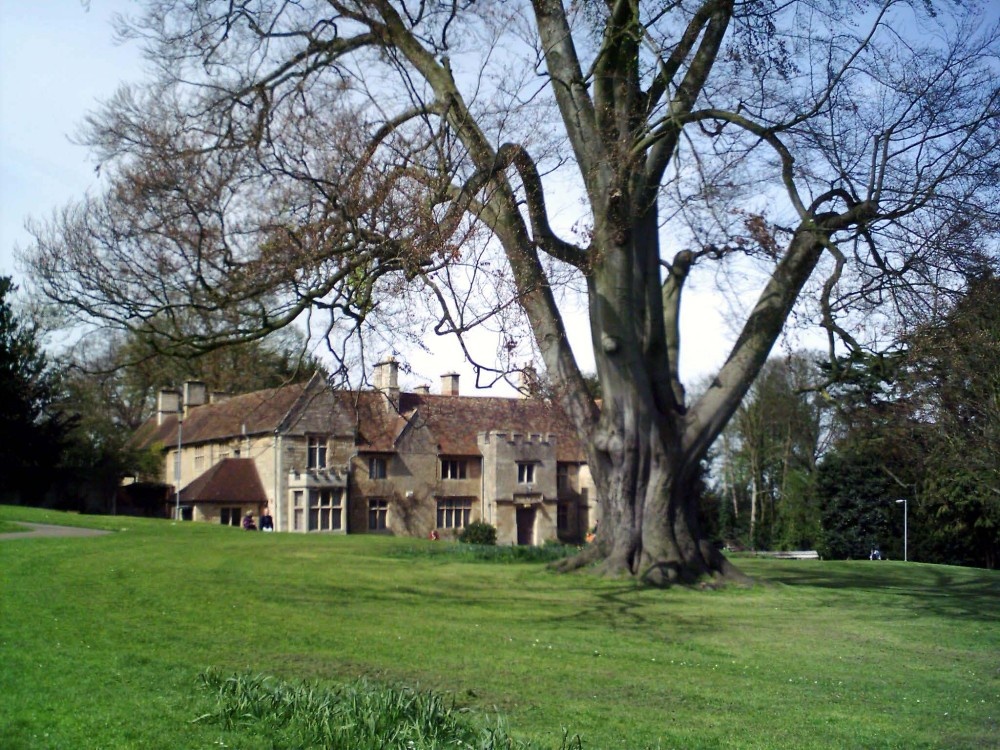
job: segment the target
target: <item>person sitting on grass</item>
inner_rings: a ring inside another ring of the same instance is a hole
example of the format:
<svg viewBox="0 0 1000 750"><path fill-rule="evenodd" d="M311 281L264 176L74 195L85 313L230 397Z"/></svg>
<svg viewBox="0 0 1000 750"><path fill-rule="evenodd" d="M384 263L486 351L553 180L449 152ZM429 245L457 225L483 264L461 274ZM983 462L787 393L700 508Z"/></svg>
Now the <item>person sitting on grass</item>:
<svg viewBox="0 0 1000 750"><path fill-rule="evenodd" d="M273 519L270 514L269 509L265 508L264 512L260 518L260 530L264 532L274 532Z"/></svg>
<svg viewBox="0 0 1000 750"><path fill-rule="evenodd" d="M243 519L242 526L243 529L249 531L257 530L257 527L254 521L252 512L247 512Z"/></svg>

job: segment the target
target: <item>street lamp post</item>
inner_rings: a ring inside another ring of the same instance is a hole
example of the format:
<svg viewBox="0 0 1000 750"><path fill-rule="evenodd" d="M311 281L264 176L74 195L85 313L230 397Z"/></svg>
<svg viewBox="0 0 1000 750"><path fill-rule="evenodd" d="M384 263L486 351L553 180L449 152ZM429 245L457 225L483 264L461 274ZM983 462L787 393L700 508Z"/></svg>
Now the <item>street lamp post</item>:
<svg viewBox="0 0 1000 750"><path fill-rule="evenodd" d="M898 499L894 502L898 504L902 503L904 507L904 561L908 561L908 552L907 548L908 538L908 530L907 526L908 522L908 504L907 499Z"/></svg>
<svg viewBox="0 0 1000 750"><path fill-rule="evenodd" d="M180 503L181 481L181 460L182 438L183 412L183 396L178 402L177 427L177 450L175 466L175 521L181 520Z"/></svg>

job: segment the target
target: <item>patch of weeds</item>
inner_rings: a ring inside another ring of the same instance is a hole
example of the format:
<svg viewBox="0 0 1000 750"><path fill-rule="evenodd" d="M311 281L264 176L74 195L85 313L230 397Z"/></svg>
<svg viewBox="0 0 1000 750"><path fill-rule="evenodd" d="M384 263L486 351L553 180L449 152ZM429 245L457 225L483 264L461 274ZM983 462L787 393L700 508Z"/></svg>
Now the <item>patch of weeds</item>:
<svg viewBox="0 0 1000 750"><path fill-rule="evenodd" d="M227 731L246 732L276 748L306 748L319 747L335 750L435 750L442 748L460 748L464 750L541 750L540 745L511 737L502 718L491 720L454 705L438 694L401 687L379 685L363 680L339 686L324 686L307 683L292 683L261 675L241 674L225 677L218 670L209 670L201 675L202 687L216 694L216 710L200 717L196 721L216 721ZM583 750L581 739L564 734L561 750Z"/></svg>

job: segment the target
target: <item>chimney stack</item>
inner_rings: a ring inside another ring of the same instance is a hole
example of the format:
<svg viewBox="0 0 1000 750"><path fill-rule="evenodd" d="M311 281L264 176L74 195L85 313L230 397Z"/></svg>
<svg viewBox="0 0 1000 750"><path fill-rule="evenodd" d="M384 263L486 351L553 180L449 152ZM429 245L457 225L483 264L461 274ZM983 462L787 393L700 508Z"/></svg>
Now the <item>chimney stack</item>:
<svg viewBox="0 0 1000 750"><path fill-rule="evenodd" d="M174 389L164 388L159 391L157 398L157 425L162 425L166 418L171 415L177 416L180 405L180 393Z"/></svg>
<svg viewBox="0 0 1000 750"><path fill-rule="evenodd" d="M519 381L517 389L522 398L532 398L538 396L539 388L539 378L536 369L531 365L527 365L519 371Z"/></svg>
<svg viewBox="0 0 1000 750"><path fill-rule="evenodd" d="M387 356L376 365L374 369L373 379L375 388L383 394L387 400L394 405L398 405L399 399L398 370L398 363L394 357Z"/></svg>
<svg viewBox="0 0 1000 750"><path fill-rule="evenodd" d="M198 381L185 381L183 389L183 407L186 418L189 408L204 405L208 402L208 391L207 386L204 382Z"/></svg>
<svg viewBox="0 0 1000 750"><path fill-rule="evenodd" d="M442 395L453 396L459 396L459 374L454 372L441 375L441 391Z"/></svg>
<svg viewBox="0 0 1000 750"><path fill-rule="evenodd" d="M430 386L426 384L422 384L414 387L414 392L419 395L430 395Z"/></svg>

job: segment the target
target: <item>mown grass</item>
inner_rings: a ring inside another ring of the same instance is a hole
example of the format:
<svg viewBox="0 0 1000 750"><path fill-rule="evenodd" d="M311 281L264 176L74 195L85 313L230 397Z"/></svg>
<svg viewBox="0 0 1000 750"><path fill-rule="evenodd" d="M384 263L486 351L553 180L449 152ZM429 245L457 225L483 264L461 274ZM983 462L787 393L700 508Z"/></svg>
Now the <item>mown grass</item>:
<svg viewBox="0 0 1000 750"><path fill-rule="evenodd" d="M31 530L28 526L7 521L0 520L0 534L9 533L16 533L27 532Z"/></svg>
<svg viewBox="0 0 1000 750"><path fill-rule="evenodd" d="M216 691L206 690L198 675L268 675L285 691L303 683L335 692L359 679L435 695L464 716L467 708L480 731L502 714L515 737L555 749L578 733L585 748L1000 748L1000 577L995 572L901 563L740 560L761 585L715 591L650 590L586 575L556 575L539 563L484 564L445 553L442 543L366 536L336 537L249 534L230 528L139 519L70 516L0 506L0 520L56 522L105 528L118 533L96 538L17 538L0 544L0 748L94 748L280 747L281 733L256 722L225 722Z"/></svg>

